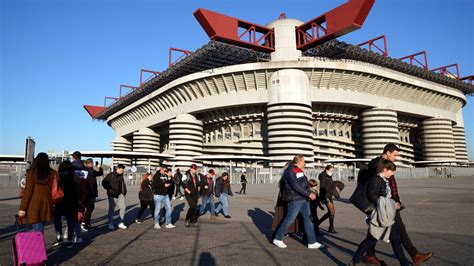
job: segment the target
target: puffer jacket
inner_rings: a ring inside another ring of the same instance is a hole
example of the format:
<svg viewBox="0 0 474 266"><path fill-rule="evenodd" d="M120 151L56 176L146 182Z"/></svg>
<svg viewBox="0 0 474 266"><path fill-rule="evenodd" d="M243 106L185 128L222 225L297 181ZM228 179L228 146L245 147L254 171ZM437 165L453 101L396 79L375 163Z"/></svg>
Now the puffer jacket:
<svg viewBox="0 0 474 266"><path fill-rule="evenodd" d="M282 193L285 193L284 198L290 201L304 200L308 200L311 192L310 186L307 178L303 171L295 165L290 165L283 174L282 178L283 184Z"/></svg>

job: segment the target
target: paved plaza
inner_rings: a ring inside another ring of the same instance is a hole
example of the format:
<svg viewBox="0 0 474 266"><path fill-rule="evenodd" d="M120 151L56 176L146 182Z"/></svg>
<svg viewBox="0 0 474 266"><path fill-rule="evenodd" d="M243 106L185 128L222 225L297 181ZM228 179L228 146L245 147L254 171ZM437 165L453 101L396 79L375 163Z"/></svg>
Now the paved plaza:
<svg viewBox="0 0 474 266"><path fill-rule="evenodd" d="M93 217L93 224L97 229L84 234L84 241L82 245L69 250L64 248L54 249L51 246L54 240L54 228L50 225L45 228L45 237L49 255L48 264L88 265L93 264L128 265L133 264L162 265L346 265L365 236L367 228L363 215L346 200L354 190L354 183L346 183L346 188L342 194L342 199L336 202L336 229L339 233L334 235L326 233L327 222L323 223L318 240L329 246L323 250L310 250L296 240L288 237L284 239L289 248L282 250L270 244L272 216L278 190L276 185L248 185L247 195L236 194L230 198L230 208L232 219L225 219L221 216L218 221L211 221L208 214L200 218L201 227L197 228L185 228L183 220L187 209L185 201L173 200L173 219L177 220L175 229L154 229L149 214L143 224L133 224L139 206L136 187L130 187L127 196L127 206L126 223L130 229L109 231L106 224L107 204L104 191L100 189L100 196ZM399 180L400 195L407 208L401 213L412 241L420 251L432 251L435 255L426 265L474 265L474 180L470 178L437 179ZM13 217L18 208L17 188L0 187L0 265L8 265L12 264L11 251L11 240L15 233ZM377 248L379 257L392 265L398 264L392 254L391 245L379 242ZM234 185L232 190L237 191L240 186Z"/></svg>

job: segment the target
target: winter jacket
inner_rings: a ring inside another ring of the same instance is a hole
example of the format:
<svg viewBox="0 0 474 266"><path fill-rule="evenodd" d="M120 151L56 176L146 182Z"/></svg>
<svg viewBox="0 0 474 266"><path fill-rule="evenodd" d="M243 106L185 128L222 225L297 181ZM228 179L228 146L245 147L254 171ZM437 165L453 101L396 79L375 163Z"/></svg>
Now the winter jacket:
<svg viewBox="0 0 474 266"><path fill-rule="evenodd" d="M320 197L323 199L328 199L332 198L333 194L334 187L334 183L331 176L330 176L325 172L327 171L324 171L320 173L318 177L320 184Z"/></svg>
<svg viewBox="0 0 474 266"><path fill-rule="evenodd" d="M119 195L122 194L125 196L127 193L127 189L125 181L123 177L123 174L120 175L115 172L111 173L110 173L103 179L102 184L103 187L107 192L108 197L111 197L118 198Z"/></svg>
<svg viewBox="0 0 474 266"><path fill-rule="evenodd" d="M378 201L376 209L372 212L370 220L369 231L374 238L378 240L382 239L383 241L388 242L390 235L391 227L395 222L396 209L396 205L395 201L387 197L381 196Z"/></svg>
<svg viewBox="0 0 474 266"><path fill-rule="evenodd" d="M187 189L190 190L192 196L198 196L199 194L200 186L199 179L198 175L194 176L194 179L193 178L191 175L190 171L188 170L182 178L182 185L183 189ZM187 194L186 190L185 193L186 194Z"/></svg>
<svg viewBox="0 0 474 266"><path fill-rule="evenodd" d="M59 213L63 216L71 216L75 217L79 209L79 186L74 179L74 174L69 172L60 172L59 174L58 183L61 187L63 191L64 195L63 199L54 206L55 210L55 215Z"/></svg>
<svg viewBox="0 0 474 266"><path fill-rule="evenodd" d="M311 192L310 186L307 178L302 170L295 165L290 165L284 172L282 178L283 189L282 193L286 195L282 196L290 201L305 200L309 199L309 196Z"/></svg>
<svg viewBox="0 0 474 266"><path fill-rule="evenodd" d="M177 172L174 176L174 181L176 185L181 185L182 179L182 174L179 172Z"/></svg>
<svg viewBox="0 0 474 266"><path fill-rule="evenodd" d="M139 197L140 201L149 202L153 201L153 191L151 186L151 182L147 177L141 184L141 188L139 192Z"/></svg>
<svg viewBox="0 0 474 266"><path fill-rule="evenodd" d="M377 173L378 167L383 157L379 156L370 161L368 167L368 171L369 177L377 176L380 173ZM391 189L391 198L397 202L401 202L399 197L397 184L395 178L395 176L391 176L389 180L390 185Z"/></svg>
<svg viewBox="0 0 474 266"><path fill-rule="evenodd" d="M367 199L376 207L378 203L379 198L382 197L387 197L387 188L386 183L383 179L383 177L378 176L374 176L368 180L366 191L367 195Z"/></svg>
<svg viewBox="0 0 474 266"><path fill-rule="evenodd" d="M87 178L88 184L88 198L97 198L98 196L98 192L97 177L103 175L103 169L99 167L99 171L96 171L92 168L86 168L86 169L88 172Z"/></svg>
<svg viewBox="0 0 474 266"><path fill-rule="evenodd" d="M153 177L153 179L151 185L154 194L157 195L167 195L167 189L165 186L165 185L167 181L167 176L160 173L160 171L157 171Z"/></svg>
<svg viewBox="0 0 474 266"><path fill-rule="evenodd" d="M216 197L220 197L220 196L224 191L225 190L224 185L224 181L222 177L218 177L215 182L215 187L214 192L215 190L215 195ZM233 193L231 189L230 183L229 182L229 187L227 193L228 191L228 195L233 196Z"/></svg>
<svg viewBox="0 0 474 266"><path fill-rule="evenodd" d="M201 183L200 181L201 188L200 192L202 196L206 196L207 197L214 194L214 183L215 183L212 177L208 177L207 175L201 175L200 177L201 181ZM206 190L205 186L209 187Z"/></svg>
<svg viewBox="0 0 474 266"><path fill-rule="evenodd" d="M53 176L57 176L57 172L51 169L51 174L49 175L44 183L40 183L36 175L31 171L29 171L26 180L25 189L23 197L20 206L19 210L26 212L28 223L31 224L51 221L53 217L53 205L51 192L52 188L52 180ZM23 218L21 222L26 222Z"/></svg>

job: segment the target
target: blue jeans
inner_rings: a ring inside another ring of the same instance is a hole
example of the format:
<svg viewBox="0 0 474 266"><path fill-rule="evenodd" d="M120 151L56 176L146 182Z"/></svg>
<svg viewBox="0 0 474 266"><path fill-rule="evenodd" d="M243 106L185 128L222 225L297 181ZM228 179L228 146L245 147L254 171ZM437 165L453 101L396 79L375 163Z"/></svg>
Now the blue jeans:
<svg viewBox="0 0 474 266"><path fill-rule="evenodd" d="M304 227L307 237L308 244L315 244L316 240L313 224L311 221L310 203L309 200L298 200L294 201L288 203L288 209L287 214L277 231L275 235L275 239L281 241L286 233L288 229L289 225L293 223L297 217L300 212L303 218Z"/></svg>
<svg viewBox="0 0 474 266"><path fill-rule="evenodd" d="M203 196L202 199L202 203L200 209L200 215L203 215L206 208L208 202L210 202L211 215L214 215L215 213L215 205L213 195L208 195L210 196Z"/></svg>
<svg viewBox="0 0 474 266"><path fill-rule="evenodd" d="M215 210L215 213L219 213L222 209L225 216L229 215L228 206L228 194L224 192L222 194L221 192L219 199L220 197L220 203Z"/></svg>
<svg viewBox="0 0 474 266"><path fill-rule="evenodd" d="M170 200L168 196L169 195L157 195L155 193L153 197L155 206L154 215L154 222L155 224L159 224L159 215L161 207L161 204L163 204L165 208L166 213L165 216L165 223L167 224L171 224L171 207Z"/></svg>
<svg viewBox="0 0 474 266"><path fill-rule="evenodd" d="M42 222L38 223L31 224L33 231L37 231L42 232L44 231L44 223Z"/></svg>

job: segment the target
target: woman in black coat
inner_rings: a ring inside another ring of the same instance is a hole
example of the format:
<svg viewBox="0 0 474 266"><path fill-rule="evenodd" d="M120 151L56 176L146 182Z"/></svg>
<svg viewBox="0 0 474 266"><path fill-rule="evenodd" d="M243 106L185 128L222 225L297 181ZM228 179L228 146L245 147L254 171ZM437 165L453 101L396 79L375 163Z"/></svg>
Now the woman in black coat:
<svg viewBox="0 0 474 266"><path fill-rule="evenodd" d="M319 174L318 178L320 183L320 194L321 202L325 204L328 210L326 214L324 214L318 222L318 226L327 219L329 218L329 228L328 232L334 234L338 232L334 229L335 207L332 199L333 195L334 183L332 179L332 175L334 169L332 165L328 165L323 172Z"/></svg>
<svg viewBox="0 0 474 266"><path fill-rule="evenodd" d="M145 173L142 180L139 193L140 207L135 222L139 224L142 223L143 219L142 221L143 214L148 207L149 205L151 216L153 217L155 205L154 206L153 195L153 191L151 187L151 180L153 176L149 173Z"/></svg>

